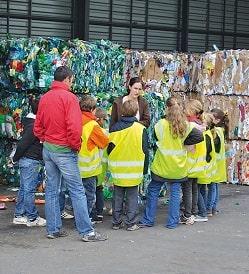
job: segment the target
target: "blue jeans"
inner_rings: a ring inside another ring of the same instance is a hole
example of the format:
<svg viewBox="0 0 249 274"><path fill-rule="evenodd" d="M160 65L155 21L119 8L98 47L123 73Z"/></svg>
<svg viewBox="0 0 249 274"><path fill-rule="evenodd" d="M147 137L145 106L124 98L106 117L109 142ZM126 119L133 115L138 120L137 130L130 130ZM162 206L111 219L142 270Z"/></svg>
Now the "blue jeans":
<svg viewBox="0 0 249 274"><path fill-rule="evenodd" d="M47 173L47 180L45 196L46 200L45 207L45 211L47 223L47 233L52 234L60 231L62 224L60 211L59 198L59 194L61 182L61 178L62 178L69 192L72 202L76 225L78 232L83 235L88 234L94 231L88 214L86 197L83 185L80 177L80 173L78 167L78 157L75 152L61 153L55 153L43 148L43 157Z"/></svg>
<svg viewBox="0 0 249 274"><path fill-rule="evenodd" d="M208 191L207 206L207 210L209 211L213 211L217 210L217 206L219 201L219 184L217 183L212 183L208 185Z"/></svg>
<svg viewBox="0 0 249 274"><path fill-rule="evenodd" d="M141 223L149 226L153 226L154 224L157 208L158 199L161 188L164 183L165 182L160 182L153 180L152 180L148 186L147 193L146 206L143 217L141 221ZM180 215L180 197L181 183L175 182L169 182L168 184L170 191L170 198L169 205L168 218L166 223L166 227L169 228L174 228L178 226Z"/></svg>
<svg viewBox="0 0 249 274"><path fill-rule="evenodd" d="M198 215L204 217L208 216L207 215L206 202L207 199L206 198L206 185L198 184Z"/></svg>
<svg viewBox="0 0 249 274"><path fill-rule="evenodd" d="M26 216L29 220L33 220L38 217L38 213L37 209L35 205L35 194L37 187L39 183L39 173L42 166L42 162L40 161L24 157L19 160L20 176L20 187L17 199L15 210L15 217Z"/></svg>
<svg viewBox="0 0 249 274"><path fill-rule="evenodd" d="M85 189L86 199L87 197L87 203L88 211L89 215L90 215L92 211L96 201L96 191L97 177L95 176L87 178L82 178L83 185Z"/></svg>

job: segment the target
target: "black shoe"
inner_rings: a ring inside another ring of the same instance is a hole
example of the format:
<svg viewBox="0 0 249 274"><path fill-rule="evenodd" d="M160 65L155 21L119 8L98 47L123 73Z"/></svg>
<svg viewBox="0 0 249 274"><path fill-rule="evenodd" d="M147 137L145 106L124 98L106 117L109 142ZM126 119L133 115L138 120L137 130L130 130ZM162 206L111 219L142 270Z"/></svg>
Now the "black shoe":
<svg viewBox="0 0 249 274"><path fill-rule="evenodd" d="M103 216L102 215L99 215L95 216L93 219L92 217L92 221L94 221L96 223L103 223Z"/></svg>
<svg viewBox="0 0 249 274"><path fill-rule="evenodd" d="M106 235L102 234L99 233L95 231L94 234L90 235L92 234L84 235L81 239L82 241L87 242L91 242L104 241L108 239L108 237Z"/></svg>
<svg viewBox="0 0 249 274"><path fill-rule="evenodd" d="M113 224L112 229L114 230L118 230L123 228L124 227L124 223L122 222L119 224Z"/></svg>
<svg viewBox="0 0 249 274"><path fill-rule="evenodd" d="M68 233L65 231L61 231L51 234L47 234L47 238L50 239L55 239L60 237L64 237L68 236Z"/></svg>

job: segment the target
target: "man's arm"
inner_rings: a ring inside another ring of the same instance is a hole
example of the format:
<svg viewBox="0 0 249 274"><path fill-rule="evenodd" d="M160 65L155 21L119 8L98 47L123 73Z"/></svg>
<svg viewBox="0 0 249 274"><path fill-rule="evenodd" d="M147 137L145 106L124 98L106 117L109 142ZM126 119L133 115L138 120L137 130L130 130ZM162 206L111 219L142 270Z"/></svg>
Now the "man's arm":
<svg viewBox="0 0 249 274"><path fill-rule="evenodd" d="M67 132L67 140L69 145L72 150L79 151L81 146L82 123L82 116L78 100L76 96L74 96L70 98L69 99L66 106L65 115L66 124Z"/></svg>

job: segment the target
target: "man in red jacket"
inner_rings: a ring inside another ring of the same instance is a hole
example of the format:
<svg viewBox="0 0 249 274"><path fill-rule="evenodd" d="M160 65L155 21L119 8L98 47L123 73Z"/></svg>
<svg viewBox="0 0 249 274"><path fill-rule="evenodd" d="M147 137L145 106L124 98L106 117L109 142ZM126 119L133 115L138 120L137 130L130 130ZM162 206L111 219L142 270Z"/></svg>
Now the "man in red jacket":
<svg viewBox="0 0 249 274"><path fill-rule="evenodd" d="M77 153L80 149L81 143L82 123L80 106L77 98L70 90L73 79L73 72L65 66L61 66L55 71L54 78L50 91L41 97L34 127L34 133L43 143L43 161L44 159L47 175L47 180L45 196L46 202L45 207L45 211L47 222L47 237L50 239L67 236L66 232L61 230L62 225L60 212L59 199L59 193L61 182L61 178L63 178L68 189L72 201L76 225L77 229L82 237L81 239L86 242L93 241L102 241L107 239L106 236L101 235L93 229L88 213L86 196L81 179L78 166L78 157Z"/></svg>

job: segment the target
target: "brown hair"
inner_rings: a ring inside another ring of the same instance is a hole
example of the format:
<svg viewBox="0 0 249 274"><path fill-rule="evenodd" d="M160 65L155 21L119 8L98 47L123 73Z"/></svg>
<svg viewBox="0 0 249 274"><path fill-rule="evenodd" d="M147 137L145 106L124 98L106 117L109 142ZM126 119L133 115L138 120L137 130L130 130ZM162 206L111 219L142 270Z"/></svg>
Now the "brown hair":
<svg viewBox="0 0 249 274"><path fill-rule="evenodd" d="M107 114L105 110L99 107L97 107L95 111L95 116L99 119L107 119Z"/></svg>
<svg viewBox="0 0 249 274"><path fill-rule="evenodd" d="M91 112L92 111L96 108L96 104L97 102L95 98L90 96L91 95L83 95L80 101L80 105L81 111Z"/></svg>
<svg viewBox="0 0 249 274"><path fill-rule="evenodd" d="M134 84L138 83L142 83L141 84L143 88L143 83L141 79L142 78L136 77L134 77L130 79L128 84L127 91L127 95L129 95L130 91L130 86L131 88Z"/></svg>
<svg viewBox="0 0 249 274"><path fill-rule="evenodd" d="M131 117L136 116L136 115L138 111L138 103L132 100L127 100L129 101L124 102L122 106L122 116L129 117Z"/></svg>
<svg viewBox="0 0 249 274"><path fill-rule="evenodd" d="M172 97L166 101L167 111L166 118L168 121L170 125L170 127L171 133L174 138L178 138L178 137L182 138L185 136L187 129L186 117L182 109L178 103L176 98Z"/></svg>
<svg viewBox="0 0 249 274"><path fill-rule="evenodd" d="M194 99L190 99L185 105L185 114L188 116L196 115L200 119L203 112L203 104L198 100Z"/></svg>
<svg viewBox="0 0 249 274"><path fill-rule="evenodd" d="M216 124L217 127L221 127L224 128L224 133L225 139L229 139L229 121L228 114L223 112L222 110L215 108L211 110L211 112L213 115L215 119L219 120L218 124Z"/></svg>

